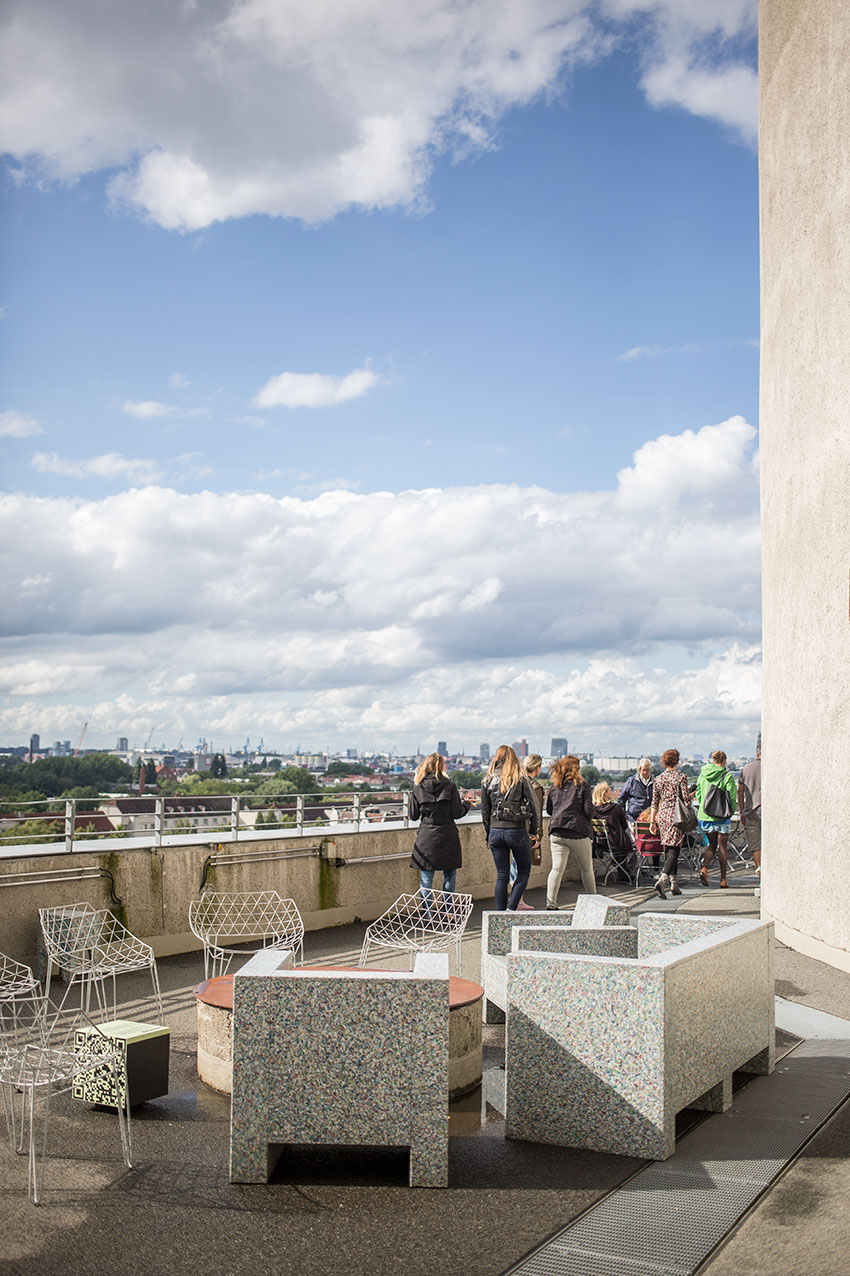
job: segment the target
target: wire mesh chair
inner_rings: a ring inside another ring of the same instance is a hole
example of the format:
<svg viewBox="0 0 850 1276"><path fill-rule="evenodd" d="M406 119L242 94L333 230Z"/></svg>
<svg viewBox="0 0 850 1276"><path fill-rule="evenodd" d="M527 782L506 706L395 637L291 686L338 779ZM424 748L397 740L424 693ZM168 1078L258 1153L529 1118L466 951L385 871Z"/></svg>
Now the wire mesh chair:
<svg viewBox="0 0 850 1276"><path fill-rule="evenodd" d="M606 821L602 817L592 818L593 838L593 850L606 873L601 884L605 885L612 874L619 878L620 866L615 859Z"/></svg>
<svg viewBox="0 0 850 1276"><path fill-rule="evenodd" d="M56 1008L43 994L32 994L4 1000L0 1024L0 1078L7 1118L7 1126L12 1150L22 1154L27 1143L29 1198L35 1204L40 1203L44 1182L50 1100L52 1095L72 1089L81 1078L93 1076L113 1087L110 1092L124 1101L117 1104L123 1159L128 1168L132 1165L129 1090L121 1044L105 1035L82 1009ZM36 1096L43 1096L42 1128L40 1141L36 1129ZM16 1114L16 1093L22 1094L20 1118Z"/></svg>
<svg viewBox="0 0 850 1276"><path fill-rule="evenodd" d="M401 895L387 911L367 927L360 955L359 967L366 966L371 947L408 951L411 970L415 954L450 950L454 948L458 975L461 970L461 940L472 912L473 900L470 894L421 889L417 895Z"/></svg>
<svg viewBox="0 0 850 1276"><path fill-rule="evenodd" d="M211 979L226 973L234 955L247 956L264 949L291 950L303 964L303 921L294 900L282 898L276 891L246 892L228 892L208 891L189 904L189 923L193 934L203 942L205 977ZM264 941L257 948L227 947L235 943L244 944L257 937Z"/></svg>
<svg viewBox="0 0 850 1276"><path fill-rule="evenodd" d="M113 1018L117 1018L117 975L149 969L160 1022L163 1023L163 1008L155 958L152 947L139 939L107 909L95 910L86 901L62 907L40 909L39 914L47 957L47 974L44 994L49 997L52 964L56 964L68 978L69 990L75 979L80 981L83 1010L89 1013L93 989L102 1017L107 1018L107 1007L104 985L107 978L112 980Z"/></svg>
<svg viewBox="0 0 850 1276"><path fill-rule="evenodd" d="M39 984L31 968L5 955L0 952L0 1002L34 992Z"/></svg>

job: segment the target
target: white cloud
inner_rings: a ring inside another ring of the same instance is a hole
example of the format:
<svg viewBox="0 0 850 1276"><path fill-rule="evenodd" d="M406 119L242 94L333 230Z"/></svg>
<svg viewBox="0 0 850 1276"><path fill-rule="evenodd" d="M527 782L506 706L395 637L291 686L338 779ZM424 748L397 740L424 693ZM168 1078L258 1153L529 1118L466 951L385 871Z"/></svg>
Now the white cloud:
<svg viewBox="0 0 850 1276"><path fill-rule="evenodd" d="M381 712L400 735L404 720L475 726L525 722L534 704L534 721L567 724L664 724L665 706L681 703L675 722L750 721L752 652L760 633L758 483L753 464L755 430L739 416L726 422L648 441L619 473L614 490L568 493L508 485L361 494L337 489L308 499L253 493L184 493L149 485L88 502L9 495L0 498L0 546L17 546L0 579L0 611L9 637L1 649L10 666L31 660L59 668L96 664L102 671L89 688L116 716L121 696L130 695L140 722L148 699L176 697L162 721L237 723L255 711L271 727L319 730L321 717L362 733L377 730ZM153 465L117 457L68 463L73 474L103 473L143 480L123 467ZM28 674L13 677L14 687L36 685ZM742 667L741 681L720 672Z"/></svg>
<svg viewBox="0 0 850 1276"><path fill-rule="evenodd" d="M37 419L29 415L12 410L0 411L0 437L24 438L42 434L43 430Z"/></svg>
<svg viewBox="0 0 850 1276"><path fill-rule="evenodd" d="M150 419L166 417L174 415L177 409L172 406L162 402L152 400L138 401L126 400L121 406L121 410L125 413L140 419Z"/></svg>
<svg viewBox="0 0 850 1276"><path fill-rule="evenodd" d="M675 353L694 352L700 348L692 343L679 346L665 346L659 345L635 346L615 356L616 361L629 362L639 358L653 358Z"/></svg>
<svg viewBox="0 0 850 1276"><path fill-rule="evenodd" d="M168 377L168 384L173 388L184 389L190 387L192 383L189 377L185 373L175 372Z"/></svg>
<svg viewBox="0 0 850 1276"><path fill-rule="evenodd" d="M85 0L30 0L7 10L0 66L0 148L15 157L21 177L72 179L96 170L115 169L110 194L167 228L190 232L227 219L260 213L317 222L350 208L422 207L435 157L444 152L461 158L497 144L499 122L507 112L558 90L574 66L604 56L619 40L635 44L644 54L643 90L654 104L678 106L719 121L750 138L754 126L755 74L737 53L752 31L756 0L546 0L324 0L208 0L206 4ZM157 67L156 92L151 92L150 67Z"/></svg>
<svg viewBox="0 0 850 1276"><path fill-rule="evenodd" d="M259 408L283 407L292 408L307 407L312 408L332 406L360 397L379 382L380 378L368 366L355 370L342 377L324 374L285 372L268 380L251 401Z"/></svg>
<svg viewBox="0 0 850 1276"><path fill-rule="evenodd" d="M126 458L122 454L113 452L90 458L77 460L61 457L55 452L33 454L31 465L40 472L79 478L89 477L120 478L133 482L145 484L155 482L161 477L161 470L153 460L139 458Z"/></svg>

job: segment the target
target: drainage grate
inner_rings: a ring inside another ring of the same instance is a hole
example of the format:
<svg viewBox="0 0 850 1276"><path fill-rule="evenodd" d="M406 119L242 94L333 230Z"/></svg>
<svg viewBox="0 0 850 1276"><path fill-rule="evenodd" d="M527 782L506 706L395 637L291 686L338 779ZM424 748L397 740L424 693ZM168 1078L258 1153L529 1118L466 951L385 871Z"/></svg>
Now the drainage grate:
<svg viewBox="0 0 850 1276"><path fill-rule="evenodd" d="M667 1276L691 1276L850 1092L850 1041L811 1040L784 1058L770 1077L758 1077L737 1095L729 1112L709 1117L681 1140L672 1158L650 1165L513 1268L510 1276Z"/></svg>

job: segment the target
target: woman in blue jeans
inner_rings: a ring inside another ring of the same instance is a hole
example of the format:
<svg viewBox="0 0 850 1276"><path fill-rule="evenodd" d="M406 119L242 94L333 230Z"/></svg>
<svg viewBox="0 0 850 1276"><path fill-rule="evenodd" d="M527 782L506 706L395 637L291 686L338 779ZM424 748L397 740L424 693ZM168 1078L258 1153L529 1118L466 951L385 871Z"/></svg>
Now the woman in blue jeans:
<svg viewBox="0 0 850 1276"><path fill-rule="evenodd" d="M516 910L527 885L531 869L531 844L529 836L537 837L540 829L540 815L534 792L514 750L509 745L502 745L496 750L482 787L481 809L486 838L496 866L495 904L498 911ZM508 896L511 854L516 862L517 876Z"/></svg>

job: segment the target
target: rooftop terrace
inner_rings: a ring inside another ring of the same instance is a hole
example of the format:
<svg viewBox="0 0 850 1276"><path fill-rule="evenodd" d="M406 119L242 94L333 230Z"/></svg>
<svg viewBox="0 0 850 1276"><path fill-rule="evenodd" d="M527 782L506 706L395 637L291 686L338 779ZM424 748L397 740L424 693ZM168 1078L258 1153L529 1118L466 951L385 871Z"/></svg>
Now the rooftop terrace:
<svg viewBox="0 0 850 1276"><path fill-rule="evenodd" d="M503 1027L485 1025L485 1085L450 1109L450 1181L448 1189L409 1189L405 1152L361 1149L305 1151L290 1159L267 1186L232 1186L228 1177L229 1099L199 1083L196 1070L196 1008L192 990L204 975L200 952L159 959L167 1020L172 1030L171 1093L138 1109L133 1118L134 1168L128 1171L121 1161L114 1114L61 1098L53 1109L44 1206L35 1209L27 1200L25 1163L4 1147L0 1154L4 1270L27 1276L37 1273L169 1272L175 1276L275 1271L310 1276L362 1273L415 1276L498 1276L518 1265L521 1273L561 1271L544 1248L534 1260L523 1261L584 1211L631 1179L648 1163L631 1158L504 1140L502 1115L490 1102L503 1055ZM701 1269L715 1276L784 1272L823 1276L844 1271L850 1231L845 1203L850 1182L850 1106L844 1103ZM801 1035L850 1033L816 1012L850 1021L850 977L776 945L778 1021L791 1029L778 1032L779 1051L791 1050ZM620 896L636 908L756 916L755 879L739 873L728 892L686 887L684 897L662 904L646 890ZM710 1178L692 1182L673 1210L666 1195L657 1200L657 1234L666 1234L676 1255L676 1239L697 1229L718 1192ZM356 963L364 927L360 924L307 932L305 959L313 965ZM478 979L481 909L478 904L463 944L463 975ZM150 1009L144 977L127 977L123 1012L142 1019ZM623 1267L599 1266L598 1271L683 1272L693 1268L636 1260ZM686 1122L729 1120L687 1113ZM542 907L542 891L530 891L529 902ZM676 1147L687 1150L687 1133Z"/></svg>

